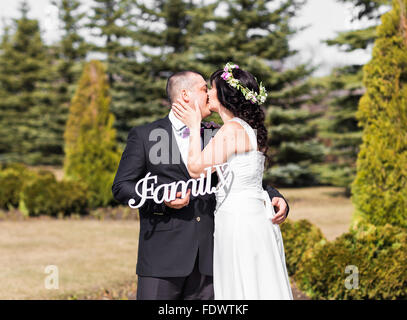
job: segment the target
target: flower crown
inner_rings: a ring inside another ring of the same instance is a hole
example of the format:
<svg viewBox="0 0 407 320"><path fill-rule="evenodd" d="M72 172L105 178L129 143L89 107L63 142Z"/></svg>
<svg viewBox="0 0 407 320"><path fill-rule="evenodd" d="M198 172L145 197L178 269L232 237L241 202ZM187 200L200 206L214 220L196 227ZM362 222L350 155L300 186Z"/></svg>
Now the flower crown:
<svg viewBox="0 0 407 320"><path fill-rule="evenodd" d="M247 87L243 86L239 80L234 78L232 71L234 69L238 69L239 66L230 62L228 62L223 69L224 71L221 76L223 80L224 80L231 86L241 91L244 96L246 100L250 100L253 104L258 102L259 106L265 102L267 97L267 93L265 88L260 81L259 88L259 93L253 91L248 89Z"/></svg>

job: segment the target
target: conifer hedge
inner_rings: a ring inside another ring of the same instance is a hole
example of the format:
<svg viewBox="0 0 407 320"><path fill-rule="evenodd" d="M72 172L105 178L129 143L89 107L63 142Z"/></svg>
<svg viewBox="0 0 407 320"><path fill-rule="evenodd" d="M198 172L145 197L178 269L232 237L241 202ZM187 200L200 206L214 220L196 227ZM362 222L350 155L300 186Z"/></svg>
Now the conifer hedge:
<svg viewBox="0 0 407 320"><path fill-rule="evenodd" d="M357 160L357 174L352 186L353 201L357 210L356 217L364 219L375 225L383 225L387 223L398 226L407 227L407 12L407 0L393 0L393 9L381 17L382 24L377 29L378 37L374 45L372 60L364 66L364 84L367 92L361 98L357 115L360 124L363 128L363 140Z"/></svg>
<svg viewBox="0 0 407 320"><path fill-rule="evenodd" d="M70 111L65 133L65 155L64 170L66 179L83 182L87 186L89 193L89 205L93 208L115 203L111 191L111 187L120 159L120 153L116 144L116 132L113 128L114 117L109 111L110 100L108 83L105 68L100 61L90 61L85 66L70 107Z"/></svg>

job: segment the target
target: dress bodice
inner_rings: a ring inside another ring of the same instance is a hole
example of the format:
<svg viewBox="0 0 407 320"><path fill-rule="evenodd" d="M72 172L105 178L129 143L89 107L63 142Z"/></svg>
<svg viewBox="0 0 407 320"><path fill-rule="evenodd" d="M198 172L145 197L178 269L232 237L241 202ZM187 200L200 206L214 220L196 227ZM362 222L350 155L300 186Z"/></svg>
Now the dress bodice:
<svg viewBox="0 0 407 320"><path fill-rule="evenodd" d="M221 203L228 193L235 193L244 191L248 192L252 191L257 192L262 192L262 180L264 168L265 157L263 153L257 150L257 140L255 132L249 124L240 118L235 117L229 120L238 122L244 129L247 132L251 146L251 150L247 152L234 154L228 158L227 162L228 166L228 170L226 170L224 176L227 181L226 185L216 193L217 202Z"/></svg>

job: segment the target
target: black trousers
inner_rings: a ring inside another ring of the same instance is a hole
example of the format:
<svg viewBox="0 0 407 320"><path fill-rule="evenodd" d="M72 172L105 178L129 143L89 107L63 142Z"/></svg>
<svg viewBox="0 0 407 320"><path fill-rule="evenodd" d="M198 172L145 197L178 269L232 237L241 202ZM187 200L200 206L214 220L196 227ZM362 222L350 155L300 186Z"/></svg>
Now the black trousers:
<svg viewBox="0 0 407 320"><path fill-rule="evenodd" d="M197 256L192 273L186 277L152 277L138 276L137 300L214 300L213 278L212 276L202 275L199 270L198 255Z"/></svg>

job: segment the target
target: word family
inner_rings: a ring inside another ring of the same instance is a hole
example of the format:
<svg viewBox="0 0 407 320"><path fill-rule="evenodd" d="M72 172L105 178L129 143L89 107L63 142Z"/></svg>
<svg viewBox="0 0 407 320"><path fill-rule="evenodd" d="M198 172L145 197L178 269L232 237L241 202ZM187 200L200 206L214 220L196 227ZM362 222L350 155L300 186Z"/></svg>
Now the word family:
<svg viewBox="0 0 407 320"><path fill-rule="evenodd" d="M131 208L138 208L144 205L145 201L149 199L153 199L155 203L161 203L164 201L168 202L174 200L179 186L181 186L182 199L184 198L187 192L188 187L191 186L191 194L195 197L199 195L211 194L216 192L225 186L227 182L227 177L230 171L227 163L212 166L205 169L206 173L206 179L205 178L205 174L201 173L200 178L196 179L190 179L187 181L179 181L166 184L162 184L156 187L157 181L157 176L151 176L150 172L142 179L137 182L135 188L135 192L141 199L137 205L134 197L127 202ZM211 188L211 176L213 167L216 171L219 178L219 182L217 186ZM205 186L205 179L207 184ZM139 190L141 185L141 192Z"/></svg>

